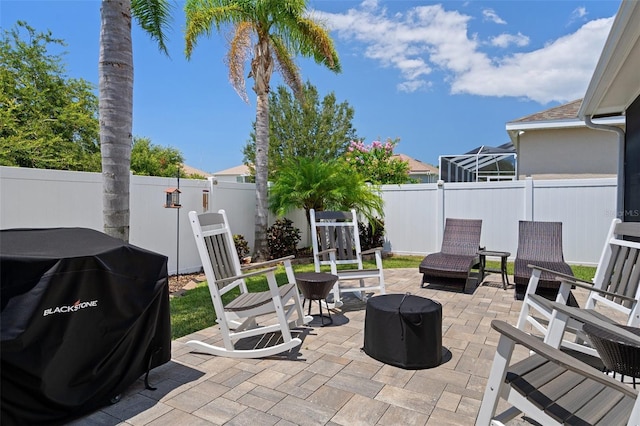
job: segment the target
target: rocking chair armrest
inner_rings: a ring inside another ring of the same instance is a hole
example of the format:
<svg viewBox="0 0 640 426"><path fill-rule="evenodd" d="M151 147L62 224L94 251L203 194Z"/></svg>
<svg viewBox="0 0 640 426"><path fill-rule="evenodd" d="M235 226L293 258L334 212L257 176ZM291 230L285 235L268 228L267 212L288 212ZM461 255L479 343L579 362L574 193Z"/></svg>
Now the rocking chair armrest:
<svg viewBox="0 0 640 426"><path fill-rule="evenodd" d="M245 274L233 276L222 279L216 280L220 285L226 285L226 284L237 280L246 278L259 275L263 275L268 273L275 272L276 268L275 266L269 268L257 270L258 271L249 272Z"/></svg>
<svg viewBox="0 0 640 426"><path fill-rule="evenodd" d="M383 247L376 247L374 248L370 248L372 249L365 250L361 252L362 255L371 254L378 252L381 252L383 249Z"/></svg>
<svg viewBox="0 0 640 426"><path fill-rule="evenodd" d="M564 284L565 283L573 286L585 289L589 291L595 292L603 295L621 299L632 302L636 301L635 297L628 296L621 294L610 292L606 290L597 288L591 282L583 280L576 278L567 279L564 274L556 277Z"/></svg>
<svg viewBox="0 0 640 426"><path fill-rule="evenodd" d="M565 274L557 271L539 266L532 264L527 264L527 267L556 275L560 280L580 281L589 284L592 282L584 280L575 277L574 276Z"/></svg>
<svg viewBox="0 0 640 426"><path fill-rule="evenodd" d="M578 308L555 302L550 301L549 303L552 308L582 323L587 323L602 329L607 332L615 336L631 341L640 346L640 336L637 335L621 327L615 323L605 321L594 315L587 310Z"/></svg>
<svg viewBox="0 0 640 426"><path fill-rule="evenodd" d="M337 249L333 248L329 248L331 249L327 249L320 251L319 250L316 254L316 256L320 256L326 254L333 253L337 252Z"/></svg>
<svg viewBox="0 0 640 426"><path fill-rule="evenodd" d="M501 320L492 320L491 326L503 336L515 343L522 345L554 363L604 385L615 389L633 398L637 398L637 391L631 387L624 384L614 379L594 368L577 360L572 356L543 342L539 339Z"/></svg>
<svg viewBox="0 0 640 426"><path fill-rule="evenodd" d="M269 260L268 261L252 263L241 267L241 270L246 271L244 270L249 270L269 267L273 265L276 265L287 260L291 260L296 256L290 255L285 257Z"/></svg>

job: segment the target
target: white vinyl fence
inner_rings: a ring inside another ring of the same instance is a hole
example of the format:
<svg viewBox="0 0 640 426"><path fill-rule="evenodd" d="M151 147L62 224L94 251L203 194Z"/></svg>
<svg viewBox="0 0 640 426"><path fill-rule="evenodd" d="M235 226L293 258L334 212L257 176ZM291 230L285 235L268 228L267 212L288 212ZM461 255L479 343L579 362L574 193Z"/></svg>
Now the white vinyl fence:
<svg viewBox="0 0 640 426"><path fill-rule="evenodd" d="M401 254L421 255L439 250L445 218L483 219L481 245L488 249L511 252L511 259L515 258L518 242L518 224L519 220L558 221L563 223L563 248L565 260L570 263L588 265L597 264L611 221L616 217L616 178L608 179L527 180L504 182L457 183L406 185L399 186L385 185L383 189L385 208L386 251Z"/></svg>
<svg viewBox="0 0 640 426"><path fill-rule="evenodd" d="M518 220L563 221L564 256L569 263L593 265L597 263L608 227L616 212L616 179L607 179L561 180L465 183L386 185L381 189L385 204L385 251L397 254L425 255L439 250L444 221L446 217L483 219L482 244L489 249L510 251L514 259L517 246ZM234 233L243 235L252 248L254 237L255 188L253 184L180 179L181 209L164 208L165 189L177 186L177 178L131 176L130 243L169 256L169 273L198 271L201 266L191 232L187 215L189 210L208 211L226 210ZM6 167L0 167L0 229L60 227L83 227L102 230L102 176L97 173L74 172ZM302 234L301 246L309 245L309 232L304 212L296 211L288 215ZM204 204L208 193L208 205Z"/></svg>

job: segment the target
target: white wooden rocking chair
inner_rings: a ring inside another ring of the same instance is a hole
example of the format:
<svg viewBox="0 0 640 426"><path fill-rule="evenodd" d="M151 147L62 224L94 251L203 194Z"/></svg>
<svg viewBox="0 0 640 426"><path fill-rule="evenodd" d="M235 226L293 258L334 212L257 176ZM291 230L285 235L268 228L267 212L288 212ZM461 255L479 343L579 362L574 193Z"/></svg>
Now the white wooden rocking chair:
<svg viewBox="0 0 640 426"><path fill-rule="evenodd" d="M553 307L558 304L565 305L569 299L572 287L588 290L588 296L583 310L583 315L595 316L604 321L615 322L636 327L640 326L640 243L627 240L626 237L640 238L640 222L622 222L618 219L613 219L596 272L592 283L551 271L561 283L555 303L536 294L537 283L542 271L549 271L531 264L532 272L517 325L519 329L524 330L527 323L544 335L546 342L556 341L559 337L549 335L548 326L556 313ZM563 347L581 352L593 356L598 356L596 350L589 343L588 338L582 331L582 321L569 317L561 332L570 331L569 335L559 343Z"/></svg>
<svg viewBox="0 0 640 426"><path fill-rule="evenodd" d="M291 263L292 256L241 267L227 218L223 209L216 213L198 214L194 211L189 212L189 218L206 277L224 346L194 340L188 341L187 345L195 351L219 356L237 358L258 358L276 355L299 346L302 340L292 337L290 329L310 323L312 316L304 316L302 306ZM255 275L266 275L269 291L249 292L244 279ZM288 283L279 287L276 281L275 272L276 264L284 262ZM234 289L239 289L240 295L223 305L222 296ZM268 314L271 318L263 318L270 325L258 325L257 318ZM238 345L238 340L250 337L251 345ZM297 314L295 320L290 319L293 313ZM268 321L275 316L277 321ZM260 269L246 273L250 269Z"/></svg>
<svg viewBox="0 0 640 426"><path fill-rule="evenodd" d="M501 335L475 426L504 425L522 413L542 425L638 425L640 421L640 400L637 390L607 375L564 352L500 320L493 320L491 326ZM640 345L640 337L610 323L593 319L593 326ZM518 362L511 362L515 344L522 345L531 351L531 356ZM496 415L500 398L504 399L511 407Z"/></svg>
<svg viewBox="0 0 640 426"><path fill-rule="evenodd" d="M361 249L356 211L317 211L310 209L310 217L314 263L316 272L321 272L321 267L329 264L331 273L339 278L332 291L333 303L329 307L342 307L341 292L353 292L363 299L367 291L378 290L381 294L385 294L385 286L382 261L382 247L373 248L363 251ZM374 255L377 268L364 268L363 263L363 255ZM347 286L343 284L349 281L358 281L359 286ZM338 269L338 265L350 265L352 269Z"/></svg>

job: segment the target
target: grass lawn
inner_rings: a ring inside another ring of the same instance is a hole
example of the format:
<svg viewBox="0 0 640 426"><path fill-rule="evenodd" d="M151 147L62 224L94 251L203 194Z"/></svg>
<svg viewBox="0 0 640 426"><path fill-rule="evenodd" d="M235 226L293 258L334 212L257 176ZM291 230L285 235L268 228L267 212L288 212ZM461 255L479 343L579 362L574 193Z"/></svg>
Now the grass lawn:
<svg viewBox="0 0 640 426"><path fill-rule="evenodd" d="M197 288L185 292L183 296L171 298L170 305L172 332L172 340L214 325L215 315L206 283L202 282ZM383 265L385 269L402 268L418 268L423 256L394 256L383 259ZM572 266L573 273L577 277L582 279L591 280L595 273L595 267L579 266ZM252 277L246 280L250 291L259 291L268 289L265 277ZM313 264L293 265L294 272L312 272L314 268ZM286 281L286 275L283 267L278 267L276 277L280 285ZM499 262L487 260L487 267L492 269L499 268ZM236 294L227 294L222 298L225 303L233 298ZM513 275L513 263L508 263L508 274ZM365 263L370 267L375 267L373 261L369 264Z"/></svg>

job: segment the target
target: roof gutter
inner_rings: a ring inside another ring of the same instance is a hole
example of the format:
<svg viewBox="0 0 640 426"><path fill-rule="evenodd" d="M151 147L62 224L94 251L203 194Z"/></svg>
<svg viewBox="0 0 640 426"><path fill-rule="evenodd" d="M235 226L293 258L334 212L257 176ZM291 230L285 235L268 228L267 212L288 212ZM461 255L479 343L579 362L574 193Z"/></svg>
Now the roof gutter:
<svg viewBox="0 0 640 426"><path fill-rule="evenodd" d="M617 185L616 217L624 220L624 187L625 182L624 178L625 174L625 132L620 128L616 126L594 123L592 120L592 116L586 115L584 119L585 124L590 128L600 130L613 132L617 134L618 138L618 162Z"/></svg>

